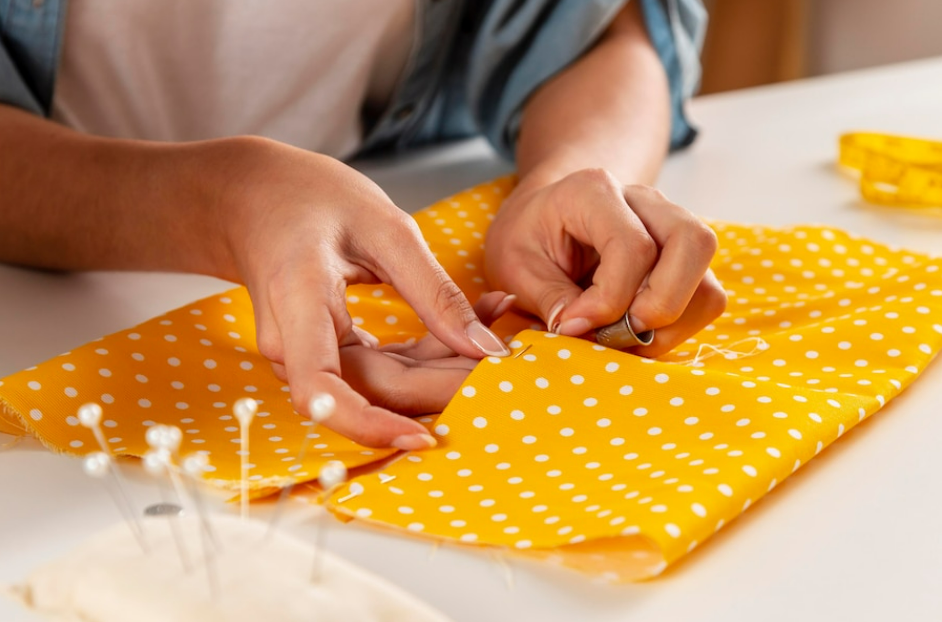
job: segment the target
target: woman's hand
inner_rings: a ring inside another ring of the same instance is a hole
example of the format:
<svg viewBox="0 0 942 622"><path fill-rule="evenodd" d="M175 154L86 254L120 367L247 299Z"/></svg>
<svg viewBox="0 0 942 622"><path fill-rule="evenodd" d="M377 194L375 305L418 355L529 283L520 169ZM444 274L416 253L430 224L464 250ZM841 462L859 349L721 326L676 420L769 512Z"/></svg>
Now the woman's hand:
<svg viewBox="0 0 942 622"><path fill-rule="evenodd" d="M655 340L650 346L632 348L633 353L654 357L670 350L719 316L725 308L726 295L708 267L717 247L716 234L691 213L666 199L659 191L647 186L623 185L601 168L577 171L547 186L534 188L521 185L507 199L488 231L485 247L485 266L490 286L518 295L518 306L542 318L550 329L574 337L611 323L628 313L635 333L656 328Z"/></svg>
<svg viewBox="0 0 942 622"><path fill-rule="evenodd" d="M263 139L243 138L217 142L216 148L228 177L216 201L217 218L228 244L232 278L245 282L254 304L259 348L289 385L296 409L306 414L311 399L325 392L336 398L336 412L324 424L361 444L377 447L391 446L412 451L436 444L420 424L380 406L427 412L443 403L444 390L430 394L423 403L389 378L404 377L404 370L393 374L388 355L380 362L362 349L366 337L355 329L346 308L345 289L350 283L390 283L409 302L441 345L469 360L509 354L505 345L480 320L465 297L433 257L412 218L397 208L379 187L358 172L337 160ZM441 386L456 389L460 374L451 373L455 377ZM470 362L458 368L465 374Z"/></svg>
<svg viewBox="0 0 942 622"><path fill-rule="evenodd" d="M468 375L478 363L477 359L459 355L432 334L416 342L378 347L378 342L369 335L362 335L362 343L341 347L340 356L343 378L352 388L373 404L403 415L417 415L441 412L455 394ZM501 292L488 292L474 306L474 310L485 324L490 325L508 311L516 298Z"/></svg>

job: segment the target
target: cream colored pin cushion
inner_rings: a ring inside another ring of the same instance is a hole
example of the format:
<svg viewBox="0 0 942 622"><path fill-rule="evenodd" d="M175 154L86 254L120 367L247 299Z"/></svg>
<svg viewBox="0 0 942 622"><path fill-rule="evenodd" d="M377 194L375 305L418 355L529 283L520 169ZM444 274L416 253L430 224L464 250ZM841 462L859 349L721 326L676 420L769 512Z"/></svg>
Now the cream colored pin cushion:
<svg viewBox="0 0 942 622"><path fill-rule="evenodd" d="M185 573L167 518L151 518L143 522L150 553L145 554L126 524L120 524L96 535L64 556L34 571L22 584L0 588L1 592L19 601L29 609L52 620L67 622L217 622L288 622L317 620L321 622L447 622L448 618L393 585L326 551L319 551L321 570L313 581L314 546L278 531L267 534L267 523L226 516L214 516L211 523L220 546L208 561L201 555L199 522L196 518L180 518L177 523L194 567ZM214 566L219 589L214 599L204 567L207 562Z"/></svg>

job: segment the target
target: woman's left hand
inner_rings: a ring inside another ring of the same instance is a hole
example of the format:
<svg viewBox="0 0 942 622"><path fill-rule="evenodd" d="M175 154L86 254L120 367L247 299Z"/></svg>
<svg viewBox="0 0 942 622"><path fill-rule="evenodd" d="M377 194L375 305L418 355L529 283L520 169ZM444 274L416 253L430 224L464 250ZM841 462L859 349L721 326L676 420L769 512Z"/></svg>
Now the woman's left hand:
<svg viewBox="0 0 942 622"><path fill-rule="evenodd" d="M485 266L490 286L518 295L517 306L542 318L550 329L574 337L619 320L627 312L636 333L656 329L652 345L634 347L631 352L646 356L657 356L670 350L717 318L725 310L726 294L708 267L718 247L714 232L687 210L671 202L655 188L641 185L624 185L603 169L584 169L546 186L515 191L506 200L486 235Z"/></svg>

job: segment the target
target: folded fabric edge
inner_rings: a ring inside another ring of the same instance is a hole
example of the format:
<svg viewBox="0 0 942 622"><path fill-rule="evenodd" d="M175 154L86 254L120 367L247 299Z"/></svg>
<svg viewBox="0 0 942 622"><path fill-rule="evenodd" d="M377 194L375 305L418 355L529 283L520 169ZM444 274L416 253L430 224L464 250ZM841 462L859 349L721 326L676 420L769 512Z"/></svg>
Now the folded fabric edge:
<svg viewBox="0 0 942 622"><path fill-rule="evenodd" d="M477 553L488 552L520 558L532 562L546 562L574 571L601 577L613 583L634 582L654 578L663 572L671 563L665 560L663 551L655 540L641 533L595 539L585 542L538 549L528 549L473 542L465 542L451 538L436 536L397 527L384 522L361 517L352 512L331 502L330 497L323 505L334 517L344 523L356 522L381 532L387 532L400 536L404 535L435 546L447 545ZM615 573L611 571L592 571L593 566L597 566L599 553L595 548L606 548L604 555L608 558L624 556L636 570L631 573ZM648 559L644 564L640 559Z"/></svg>
<svg viewBox="0 0 942 622"><path fill-rule="evenodd" d="M27 423L26 417L0 396L0 432L9 434L20 437L30 436L37 439L46 449L58 455L63 455L71 457L79 457L83 455L62 449L53 444L35 429ZM15 427L17 431L7 431ZM6 425L10 425L9 429Z"/></svg>

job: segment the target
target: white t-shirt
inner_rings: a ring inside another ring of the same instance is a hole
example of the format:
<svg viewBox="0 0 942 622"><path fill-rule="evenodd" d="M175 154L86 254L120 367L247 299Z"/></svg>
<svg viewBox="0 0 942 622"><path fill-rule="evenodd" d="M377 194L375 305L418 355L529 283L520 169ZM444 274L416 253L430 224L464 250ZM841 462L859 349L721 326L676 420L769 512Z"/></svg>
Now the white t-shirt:
<svg viewBox="0 0 942 622"><path fill-rule="evenodd" d="M53 119L82 132L105 136L166 141L187 141L244 134L261 135L342 159L356 151L362 136L361 115L364 107L380 108L388 101L407 63L414 38L415 0L70 0L52 112Z"/></svg>

